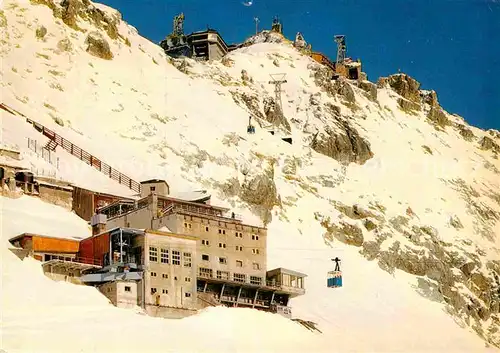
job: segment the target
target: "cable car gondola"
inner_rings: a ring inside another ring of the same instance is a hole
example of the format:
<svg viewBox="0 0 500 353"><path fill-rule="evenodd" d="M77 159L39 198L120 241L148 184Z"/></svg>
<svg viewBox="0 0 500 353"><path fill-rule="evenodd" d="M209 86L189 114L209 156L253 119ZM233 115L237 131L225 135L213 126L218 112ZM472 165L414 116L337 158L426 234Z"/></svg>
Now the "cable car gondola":
<svg viewBox="0 0 500 353"><path fill-rule="evenodd" d="M337 256L334 260L333 258L332 261L335 261L335 267L334 271L330 271L328 272L327 283L327 287L330 288L335 288L342 287L342 273L340 269L340 261L341 261Z"/></svg>

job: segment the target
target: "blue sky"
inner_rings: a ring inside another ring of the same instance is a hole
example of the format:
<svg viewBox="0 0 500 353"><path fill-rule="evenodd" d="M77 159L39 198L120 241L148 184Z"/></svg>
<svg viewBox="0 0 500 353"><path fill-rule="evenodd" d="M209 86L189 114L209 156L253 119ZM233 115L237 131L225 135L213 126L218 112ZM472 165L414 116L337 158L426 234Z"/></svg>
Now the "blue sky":
<svg viewBox="0 0 500 353"><path fill-rule="evenodd" d="M173 16L183 11L186 17L184 27L186 33L211 27L218 30L228 44L240 42L255 32L254 16L260 17L260 29L269 29L274 16L278 15L282 22L285 35L292 40L298 30L312 46L314 51L320 51L334 59L336 54L336 47L332 37L336 34L346 34L348 56L362 59L363 69L374 83L379 77L402 71L417 79L424 89L434 89L442 106L449 112L461 115L471 124L485 129L492 128L500 129L500 0L254 0L252 6L243 6L241 0L101 0L99 1L119 10L127 22L136 27L141 35L157 43L171 32Z"/></svg>

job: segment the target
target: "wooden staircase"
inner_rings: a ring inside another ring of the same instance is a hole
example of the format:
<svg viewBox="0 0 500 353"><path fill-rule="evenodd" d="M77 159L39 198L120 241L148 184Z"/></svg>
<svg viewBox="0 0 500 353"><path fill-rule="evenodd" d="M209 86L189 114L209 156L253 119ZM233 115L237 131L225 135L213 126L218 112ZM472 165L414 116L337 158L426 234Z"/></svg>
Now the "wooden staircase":
<svg viewBox="0 0 500 353"><path fill-rule="evenodd" d="M1 102L0 104L0 108L8 112L13 115L18 115L24 117L27 123L31 124L36 130L48 138L49 140L45 147L46 149L54 151L59 145L69 153L82 161L98 170L110 178L138 193L141 191L141 184L103 162L99 159L92 155L58 134L42 125L28 118L23 114Z"/></svg>

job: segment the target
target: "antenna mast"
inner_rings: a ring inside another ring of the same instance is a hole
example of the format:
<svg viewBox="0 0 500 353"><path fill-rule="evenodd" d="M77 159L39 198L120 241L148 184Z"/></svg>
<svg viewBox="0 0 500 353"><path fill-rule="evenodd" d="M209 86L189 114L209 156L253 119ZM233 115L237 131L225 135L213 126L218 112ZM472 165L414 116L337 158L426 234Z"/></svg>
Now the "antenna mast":
<svg viewBox="0 0 500 353"><path fill-rule="evenodd" d="M260 21L258 17L254 17L255 27L256 33L255 33L257 36L258 32L258 24Z"/></svg>
<svg viewBox="0 0 500 353"><path fill-rule="evenodd" d="M275 130L277 127L277 122L278 118L284 119L283 118L283 114L281 96L281 85L288 82L285 78L286 74L270 74L272 81L269 81L269 84L271 84L275 85L275 115L272 124Z"/></svg>
<svg viewBox="0 0 500 353"><path fill-rule="evenodd" d="M345 59L346 55L346 48L345 35L335 35L334 39L337 44L337 58L336 62L339 64L343 63Z"/></svg>

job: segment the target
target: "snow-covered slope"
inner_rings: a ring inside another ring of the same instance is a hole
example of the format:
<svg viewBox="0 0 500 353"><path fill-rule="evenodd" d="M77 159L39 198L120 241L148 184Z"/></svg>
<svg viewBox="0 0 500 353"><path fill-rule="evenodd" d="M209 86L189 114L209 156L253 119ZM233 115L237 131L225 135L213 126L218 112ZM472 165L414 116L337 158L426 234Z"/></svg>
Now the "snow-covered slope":
<svg viewBox="0 0 500 353"><path fill-rule="evenodd" d="M121 21L115 10L85 1L24 1L8 0L0 14L2 30L2 101L34 120L40 122L136 180L164 177L176 192L205 189L212 193L213 203L231 206L249 222L269 222L268 265L288 267L308 274L305 295L291 301L295 316L317 322L324 335L318 338L302 332L316 347L309 349L296 345L297 351L427 351L482 351L486 340L499 346L500 209L499 132L486 132L468 125L459 117L443 112L430 92L419 92L412 79L400 74L375 84L340 81L332 84L326 78L325 69L284 41L253 38L254 44L231 52L222 62L204 63L168 59L159 47L139 36L134 28ZM231 309L218 309L184 320L169 323L112 308L89 289L54 283L41 279L32 261L21 262L5 254L5 263L12 267L11 284L4 291L8 300L17 300L10 290L30 288L29 279L38 282L45 296L55 291L79 299L70 310L73 319L80 316L91 334L104 327L115 338L128 326L140 327L142 338L161 331L158 325L169 325L165 332L179 332L187 322L201 328L252 318L255 326L272 327L279 344L296 335L295 326L272 316ZM62 162L53 172L69 181L124 194L129 192L63 151L56 151ZM283 111L293 136L293 145L285 143L259 126L274 115L269 74L286 73L287 83L283 85ZM44 139L19 117L1 111L3 142L16 145L31 164L43 163L30 154L25 137ZM341 289L327 289L325 276L335 255L342 258L345 286ZM2 319L15 339L33 327L28 318L13 311ZM242 351L267 351L235 338L222 329L212 333L215 341L233 342ZM4 238L26 230L22 224L15 228L3 205ZM59 310L57 301L31 300L29 310ZM13 209L39 209L42 205L25 205L26 200L2 200ZM99 340L86 336L83 351L110 351L98 345ZM257 119L255 135L245 134L250 113ZM67 347L47 333L44 347ZM130 339L111 341L118 347L132 349ZM67 316L54 321L54 331L64 328ZM187 351L201 351L201 348L178 342ZM6 340L9 353L17 340ZM64 337L77 337L75 332L65 332ZM151 343L150 351L164 349ZM325 344L325 339L336 342L334 347ZM262 339L264 348L271 336ZM237 351L228 345L225 351Z"/></svg>

